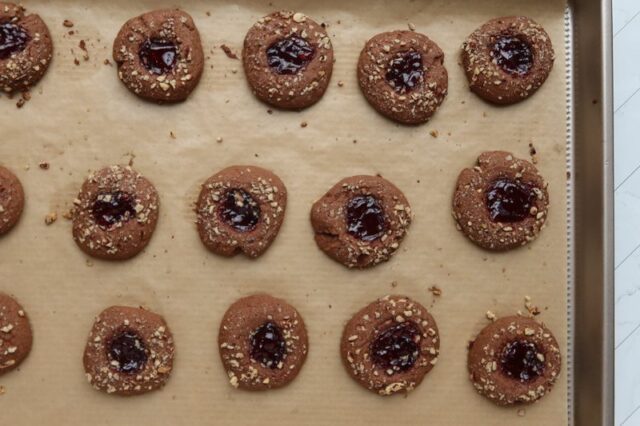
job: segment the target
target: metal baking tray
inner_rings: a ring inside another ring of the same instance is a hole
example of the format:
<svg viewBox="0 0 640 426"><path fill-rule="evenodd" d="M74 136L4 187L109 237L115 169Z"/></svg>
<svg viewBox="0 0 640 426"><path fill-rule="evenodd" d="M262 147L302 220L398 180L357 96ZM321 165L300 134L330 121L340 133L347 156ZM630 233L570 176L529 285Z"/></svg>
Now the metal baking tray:
<svg viewBox="0 0 640 426"><path fill-rule="evenodd" d="M570 31L567 39L569 52L572 87L569 98L571 116L569 134L572 139L569 153L571 176L569 180L571 199L569 217L573 224L570 228L570 296L571 340L573 368L570 378L570 417L575 425L613 425L614 372L613 269L614 250L613 236L613 134L612 45L611 0L570 0L567 17Z"/></svg>

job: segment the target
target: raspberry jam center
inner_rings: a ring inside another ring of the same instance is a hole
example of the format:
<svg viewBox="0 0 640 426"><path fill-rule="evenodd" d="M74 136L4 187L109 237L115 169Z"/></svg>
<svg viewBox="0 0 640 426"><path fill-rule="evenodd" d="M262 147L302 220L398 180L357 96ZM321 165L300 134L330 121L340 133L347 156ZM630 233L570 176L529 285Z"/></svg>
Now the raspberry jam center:
<svg viewBox="0 0 640 426"><path fill-rule="evenodd" d="M531 186L518 181L505 178L499 178L492 183L488 188L486 192L486 204L488 208L490 217L493 222L506 222L510 223L522 221L531 214L531 209L534 205L537 195Z"/></svg>
<svg viewBox="0 0 640 426"><path fill-rule="evenodd" d="M524 340L522 341L515 341L507 344L502 351L500 362L502 370L506 375L523 383L528 382L543 374L544 368L544 355L538 351L537 346L532 342Z"/></svg>
<svg viewBox="0 0 640 426"><path fill-rule="evenodd" d="M31 39L27 32L20 26L9 22L0 24L0 59L7 59L12 55L25 49L27 44Z"/></svg>
<svg viewBox="0 0 640 426"><path fill-rule="evenodd" d="M123 373L134 373L143 369L148 357L146 348L142 340L136 332L127 329L120 332L109 342L108 349L108 354L110 359L116 363L111 364Z"/></svg>
<svg viewBox="0 0 640 426"><path fill-rule="evenodd" d="M248 232L253 230L259 221L261 213L260 206L252 196L247 192L241 189L231 189L222 197L221 206L219 210L222 220L239 232Z"/></svg>
<svg viewBox="0 0 640 426"><path fill-rule="evenodd" d="M506 73L519 76L525 76L532 68L534 59L532 47L529 43L517 37L504 35L496 40L491 53L492 57L496 62Z"/></svg>
<svg viewBox="0 0 640 426"><path fill-rule="evenodd" d="M273 43L267 50L267 57L269 66L279 74L287 74L291 75L297 73L304 68L312 60L316 50L303 38L294 35Z"/></svg>
<svg viewBox="0 0 640 426"><path fill-rule="evenodd" d="M177 47L175 43L171 41L160 39L147 39L140 48L139 53L140 58L144 66L152 73L158 75L166 74L173 70L177 61Z"/></svg>
<svg viewBox="0 0 640 426"><path fill-rule="evenodd" d="M373 241L381 237L384 233L386 229L386 221L384 211L380 203L375 197L368 195L364 196L357 196L353 198L348 202L346 212L348 233L357 238L363 241Z"/></svg>
<svg viewBox="0 0 640 426"><path fill-rule="evenodd" d="M98 225L104 228L109 228L119 223L123 223L135 217L136 213L136 202L131 194L120 191L110 193L103 193L98 195L94 201L92 207L93 218Z"/></svg>
<svg viewBox="0 0 640 426"><path fill-rule="evenodd" d="M424 70L422 56L419 52L411 50L412 51L397 53L390 62L388 70L385 76L386 79L396 92L403 93L411 91L422 81L424 74Z"/></svg>
<svg viewBox="0 0 640 426"><path fill-rule="evenodd" d="M260 363L264 366L271 369L276 369L284 359L286 354L286 343L280 327L271 321L268 321L253 331L250 337L250 354L252 359Z"/></svg>
<svg viewBox="0 0 640 426"><path fill-rule="evenodd" d="M382 332L370 343L370 355L373 362L378 366L387 370L391 370L395 373L405 371L411 368L419 358L420 352L420 347L421 333L416 324L410 320L404 322L395 324Z"/></svg>

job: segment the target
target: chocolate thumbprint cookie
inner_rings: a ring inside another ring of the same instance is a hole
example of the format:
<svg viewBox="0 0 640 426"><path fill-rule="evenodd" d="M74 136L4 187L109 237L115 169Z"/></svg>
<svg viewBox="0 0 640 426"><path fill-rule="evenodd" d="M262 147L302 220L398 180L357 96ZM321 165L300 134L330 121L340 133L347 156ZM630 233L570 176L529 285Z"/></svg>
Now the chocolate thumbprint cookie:
<svg viewBox="0 0 640 426"><path fill-rule="evenodd" d="M395 185L379 176L353 176L340 181L321 198L315 202L311 210L311 221L315 234L315 242L328 256L350 268L367 268L388 260L398 249L407 232L412 219L411 207L404 195Z"/></svg>
<svg viewBox="0 0 640 426"><path fill-rule="evenodd" d="M531 96L543 85L550 73L554 63L554 52L550 38L544 29L532 19L520 16L496 18L486 23L471 34L462 47L462 62L471 90L486 101L497 104L514 104Z"/></svg>
<svg viewBox="0 0 640 426"><path fill-rule="evenodd" d="M264 390L282 387L294 380L305 362L309 346L304 321L296 309L285 301L265 294L258 294L240 299L230 306L222 319L218 339L220 355L230 383L234 387L249 390Z"/></svg>
<svg viewBox="0 0 640 426"><path fill-rule="evenodd" d="M156 189L147 179L129 167L116 165L104 168L90 175L83 185L78 197L74 202L73 219L73 238L80 248L90 256L110 260L124 260L136 255L146 247L155 229L158 217L159 199Z"/></svg>
<svg viewBox="0 0 640 426"><path fill-rule="evenodd" d="M26 313L20 304L12 297L4 293L0 292L0 376L18 367L27 357L31 351L32 343L32 332L29 320Z"/></svg>
<svg viewBox="0 0 640 426"><path fill-rule="evenodd" d="M416 388L437 362L440 342L437 326L433 318L422 305L405 296L386 296L370 304L355 314L345 327L341 343L341 353L343 362L348 372L355 381L369 390L383 396L399 393L406 393Z"/></svg>
<svg viewBox="0 0 640 426"><path fill-rule="evenodd" d="M97 317L89 335L84 354L84 366L88 382L96 389L111 394L126 395L137 395L158 389L165 385L172 371L175 349L172 335L164 319L159 315L141 308L114 306L105 310Z"/></svg>
<svg viewBox="0 0 640 426"><path fill-rule="evenodd" d="M37 14L27 14L22 6L11 3L0 2L0 90L9 93L16 91L26 91L43 77L49 67L53 54L53 46L48 27Z"/></svg>
<svg viewBox="0 0 640 426"><path fill-rule="evenodd" d="M533 164L525 160L517 159L510 152L494 151L481 154L475 167L463 170L459 175L453 199L453 215L459 229L472 241L483 248L495 251L513 249L533 241L544 227L547 216L549 203L547 184Z"/></svg>
<svg viewBox="0 0 640 426"><path fill-rule="evenodd" d="M231 166L215 174L204 183L196 205L196 222L201 241L210 251L223 256L232 256L241 252L252 259L263 254L270 246L276 237L284 219L287 200L287 193L283 182L272 172L256 166Z"/></svg>
<svg viewBox="0 0 640 426"><path fill-rule="evenodd" d="M537 401L550 391L560 372L561 366L561 356L558 344L550 331L543 325L530 318L518 316L511 316L498 319L483 329L469 346L468 365L471 381L478 392L499 405L510 405L518 403L529 403Z"/></svg>
<svg viewBox="0 0 640 426"><path fill-rule="evenodd" d="M24 193L23 188L18 178L10 171L4 167L0 166L0 235L7 234L18 222L24 209Z"/></svg>
<svg viewBox="0 0 640 426"><path fill-rule="evenodd" d="M196 87L202 75L204 63L204 54L198 30L190 15L178 9L155 10L131 19L124 24L114 41L113 56L118 68L118 75L120 79L131 92L144 99L161 103L184 101Z"/></svg>
<svg viewBox="0 0 640 426"><path fill-rule="evenodd" d="M243 64L248 83L256 97L266 103L278 108L287 109L301 109L309 107L321 99L329 84L333 67L333 50L331 42L323 26L301 13L280 11L261 18L248 32L244 41Z"/></svg>
<svg viewBox="0 0 640 426"><path fill-rule="evenodd" d="M424 35L413 31L394 31L379 34L370 39L365 45L360 55L357 72L360 87L367 101L381 114L391 119L404 124L419 124L427 122L434 114L445 98L448 90L448 74L444 64L444 54L437 44Z"/></svg>

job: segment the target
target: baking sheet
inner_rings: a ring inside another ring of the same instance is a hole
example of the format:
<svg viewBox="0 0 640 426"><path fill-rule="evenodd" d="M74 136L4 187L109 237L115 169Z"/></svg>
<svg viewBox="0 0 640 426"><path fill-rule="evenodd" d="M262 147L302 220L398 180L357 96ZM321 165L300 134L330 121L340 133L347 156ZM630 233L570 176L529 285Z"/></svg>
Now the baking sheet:
<svg viewBox="0 0 640 426"><path fill-rule="evenodd" d="M111 42L126 19L153 8L177 6L170 2L111 0L107 2L33 1L24 5L42 16L51 28L56 50L53 66L22 109L15 108L15 100L0 99L2 130L0 161L18 174L26 188L27 204L21 224L0 243L1 289L17 296L31 316L35 339L32 353L20 370L0 378L6 393L0 397L0 421L15 424L163 424L418 424L567 424L566 364L553 392L519 416L518 409L499 409L474 392L466 373L466 344L486 323L486 310L505 316L523 308L525 294L544 311L540 318L554 331L566 360L566 121L563 1L384 1L350 2L326 0L315 5L300 1L183 2L179 4L195 18L208 56L202 82L188 102L177 106L153 106L130 95L104 60L111 59ZM507 254L491 254L478 249L457 232L450 215L450 200L459 169L470 166L482 150L504 149L526 159L531 142L537 148L540 171L550 183L551 208L547 228L533 245ZM442 334L440 362L410 396L381 399L361 388L347 376L338 357L341 329L351 314L375 298L391 292L405 294L430 307ZM223 43L239 54L246 31L260 16L281 8L297 9L327 24L337 58L330 87L321 103L301 113L273 111L253 98L245 83L240 61L230 59L218 48ZM308 218L310 205L343 176L380 173L403 189L417 215L401 250L391 262L367 271L351 271L330 260L316 248ZM310 355L298 379L286 389L261 394L242 392L229 387L215 347L218 324L226 308L238 297L262 290L291 301L305 318L310 336ZM162 200L158 229L145 253L126 263L108 263L89 259L72 243L70 223L62 218L49 227L43 223L46 213L68 211L89 169L129 161L156 185ZM195 230L192 206L202 182L216 171L231 164L254 164L270 168L282 178L289 190L289 207L280 235L270 250L258 260L216 258L202 247ZM448 98L430 124L418 127L400 127L375 114L360 94L354 72L363 42L378 32L406 28L409 21L441 45L450 77ZM96 392L85 381L81 359L87 334L97 313L111 304L143 305L165 316L174 334L177 350L174 372L165 390L127 400ZM460 44L471 31L491 17L513 14L530 15L548 29L558 57L548 82L532 100L507 108L490 107L469 93L458 60ZM75 23L73 37L61 23L67 18ZM436 299L427 289L436 284L444 294ZM86 41L89 60L84 61L79 41ZM37 167L42 160L51 163L48 171Z"/></svg>

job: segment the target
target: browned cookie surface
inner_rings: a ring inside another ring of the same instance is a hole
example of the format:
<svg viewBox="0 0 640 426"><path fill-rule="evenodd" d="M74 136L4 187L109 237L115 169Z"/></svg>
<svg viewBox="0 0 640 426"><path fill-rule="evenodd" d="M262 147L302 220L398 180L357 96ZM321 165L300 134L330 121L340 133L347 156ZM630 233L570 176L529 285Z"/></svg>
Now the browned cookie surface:
<svg viewBox="0 0 640 426"><path fill-rule="evenodd" d="M114 41L113 56L118 66L118 76L128 89L140 97L154 102L176 102L185 100L197 86L203 72L204 56L199 33L190 15L178 9L153 10L131 19L124 24Z"/></svg>
<svg viewBox="0 0 640 426"><path fill-rule="evenodd" d="M21 305L12 297L4 293L0 292L0 376L18 367L25 359L29 355L32 345L32 331L28 317Z"/></svg>
<svg viewBox="0 0 640 426"><path fill-rule="evenodd" d="M252 258L262 255L270 246L276 237L284 219L287 200L287 193L283 182L272 172L256 166L231 166L215 174L204 183L196 205L197 227L202 242L208 249L217 254L225 256L232 256L240 252Z"/></svg>
<svg viewBox="0 0 640 426"><path fill-rule="evenodd" d="M331 77L333 66L333 48L324 27L302 13L280 11L261 18L248 32L244 41L243 62L247 80L254 94L261 100L275 107L286 109L302 109L310 106L320 100L327 88Z"/></svg>
<svg viewBox="0 0 640 426"><path fill-rule="evenodd" d="M159 199L156 189L147 179L129 167L116 165L104 168L91 174L84 183L78 197L74 202L73 221L73 238L81 249L88 254L95 257L110 260L121 260L130 258L142 251L149 241L155 229L158 217Z"/></svg>
<svg viewBox="0 0 640 426"><path fill-rule="evenodd" d="M231 385L248 390L265 390L285 386L296 378L306 359L309 346L304 321L296 309L285 301L265 294L258 294L240 299L229 307L221 322L218 338L220 355Z"/></svg>
<svg viewBox="0 0 640 426"><path fill-rule="evenodd" d="M311 220L317 245L330 257L350 268L367 268L388 260L398 249L401 242L405 236L412 219L411 207L404 194L394 185L380 176L363 176L345 178L332 187L322 198L315 202L311 210Z"/></svg>
<svg viewBox="0 0 640 426"><path fill-rule="evenodd" d="M435 321L423 306L407 297L394 295L384 297L370 304L355 314L345 327L341 343L341 354L345 367L353 379L369 390L384 396L401 392L405 393L415 389L436 363L438 358L440 341Z"/></svg>
<svg viewBox="0 0 640 426"><path fill-rule="evenodd" d="M453 198L453 215L459 228L471 241L484 248L491 250L506 250L518 247L533 241L544 227L548 212L549 200L546 182L539 174L535 166L528 161L515 158L512 153L501 151L492 151L481 154L475 167L463 170L459 176Z"/></svg>
<svg viewBox="0 0 640 426"><path fill-rule="evenodd" d="M94 388L111 394L128 395L141 394L161 388L168 380L173 367L175 349L172 335L164 319L159 315L141 308L114 306L106 309L97 317L89 335L83 358L87 380Z"/></svg>
<svg viewBox="0 0 640 426"><path fill-rule="evenodd" d="M469 346L468 365L471 381L478 392L499 405L509 405L519 403L531 403L541 398L550 391L560 372L561 366L561 356L557 342L551 332L543 325L530 318L518 316L511 316L498 319L483 329Z"/></svg>
<svg viewBox="0 0 640 426"><path fill-rule="evenodd" d="M0 235L7 233L16 225L20 218L24 207L24 193L22 185L16 176L10 171L4 167L0 166Z"/></svg>
<svg viewBox="0 0 640 426"><path fill-rule="evenodd" d="M555 57L550 38L544 29L532 19L520 16L496 18L486 23L471 34L462 46L462 63L472 91L487 101L498 104L511 104L519 102L534 94L546 80L552 68Z"/></svg>
<svg viewBox="0 0 640 426"><path fill-rule="evenodd" d="M358 80L363 93L367 100L378 112L391 119L404 124L420 124L429 120L441 104L446 96L448 88L448 74L443 64L444 54L437 44L424 35L413 31L394 31L378 34L369 40L361 52L358 64Z"/></svg>
<svg viewBox="0 0 640 426"><path fill-rule="evenodd" d="M11 3L0 2L0 89L8 93L16 91L26 91L43 77L49 67L53 54L53 47L50 34L46 25L37 14L27 14L22 6Z"/></svg>

